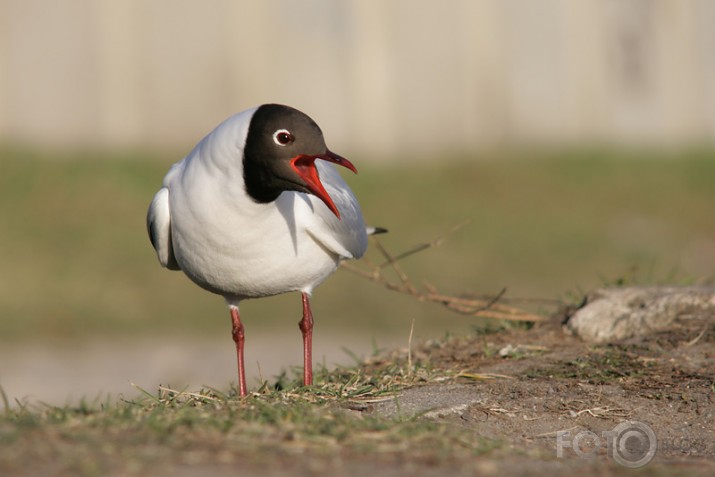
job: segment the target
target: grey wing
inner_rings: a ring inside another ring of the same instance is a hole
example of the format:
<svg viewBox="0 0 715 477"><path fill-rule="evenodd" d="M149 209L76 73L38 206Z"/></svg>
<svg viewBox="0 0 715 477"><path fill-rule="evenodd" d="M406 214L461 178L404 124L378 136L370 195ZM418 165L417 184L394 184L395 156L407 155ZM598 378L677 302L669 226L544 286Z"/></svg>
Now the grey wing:
<svg viewBox="0 0 715 477"><path fill-rule="evenodd" d="M365 252L367 248L367 232L359 204L348 185L344 181L333 165L322 161L316 161L322 183L338 208L341 215L340 220L326 207L316 207L316 212L322 220L310 227L308 231L315 239L334 252L344 258L351 259L360 258ZM317 202L320 199L314 198Z"/></svg>
<svg viewBox="0 0 715 477"><path fill-rule="evenodd" d="M147 215L147 228L150 240L157 254L157 256L162 266L172 270L180 270L174 254L171 236L171 225L169 203L169 188L163 187L157 193L150 204Z"/></svg>

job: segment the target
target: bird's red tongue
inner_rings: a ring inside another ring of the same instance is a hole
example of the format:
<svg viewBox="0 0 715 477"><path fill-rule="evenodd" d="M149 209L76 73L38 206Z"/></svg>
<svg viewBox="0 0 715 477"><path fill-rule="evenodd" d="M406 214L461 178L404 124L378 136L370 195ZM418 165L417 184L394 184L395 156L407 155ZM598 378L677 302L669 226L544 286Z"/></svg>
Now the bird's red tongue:
<svg viewBox="0 0 715 477"><path fill-rule="evenodd" d="M330 196L325 189L321 182L315 163L315 159L320 159L340 165L349 169L356 173L356 169L350 161L328 150L325 154L319 155L301 155L297 156L291 160L291 165L297 173L305 182L307 187L311 193L323 201L330 210L340 219L340 213Z"/></svg>

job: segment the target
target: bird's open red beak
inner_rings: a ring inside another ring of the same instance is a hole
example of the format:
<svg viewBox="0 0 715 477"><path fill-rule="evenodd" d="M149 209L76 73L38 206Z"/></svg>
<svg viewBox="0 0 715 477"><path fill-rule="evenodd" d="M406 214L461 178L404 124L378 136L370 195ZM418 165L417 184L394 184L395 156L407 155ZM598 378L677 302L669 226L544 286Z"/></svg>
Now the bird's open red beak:
<svg viewBox="0 0 715 477"><path fill-rule="evenodd" d="M355 173L358 172L352 163L346 159L328 150L325 154L315 155L299 155L291 159L291 165L296 172L305 182L311 193L323 201L330 210L340 219L340 213L333 201L322 184L315 164L315 159L320 159L340 165L349 169Z"/></svg>

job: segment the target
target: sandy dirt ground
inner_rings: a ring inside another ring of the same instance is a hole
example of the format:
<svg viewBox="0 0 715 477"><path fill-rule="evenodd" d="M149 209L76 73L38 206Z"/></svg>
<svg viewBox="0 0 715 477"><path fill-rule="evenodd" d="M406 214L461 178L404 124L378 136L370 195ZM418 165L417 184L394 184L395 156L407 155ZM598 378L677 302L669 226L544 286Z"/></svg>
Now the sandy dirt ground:
<svg viewBox="0 0 715 477"><path fill-rule="evenodd" d="M430 384L405 391L398 406L385 402L366 412L392 413L397 409L404 413L416 414L466 427L485 439L500 442L495 451L485 453L478 465L490 475L569 473L577 471L582 475L623 475L634 468L643 468L651 475L692 473L698 475L715 475L715 321L676 322L671 328L643 338L635 338L605 345L592 345L565 334L558 325L548 325L529 330L517 330L426 343L413 353L412 359L435 368L460 373L463 379L447 384ZM401 358L394 354L388 361Z"/></svg>

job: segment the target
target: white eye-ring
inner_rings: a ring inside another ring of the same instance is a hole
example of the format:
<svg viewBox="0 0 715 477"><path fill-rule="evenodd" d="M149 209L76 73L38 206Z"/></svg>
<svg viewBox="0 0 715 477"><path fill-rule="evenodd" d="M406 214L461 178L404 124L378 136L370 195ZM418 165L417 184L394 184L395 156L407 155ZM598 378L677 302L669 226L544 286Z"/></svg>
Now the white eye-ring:
<svg viewBox="0 0 715 477"><path fill-rule="evenodd" d="M285 129L280 129L273 133L273 139L276 144L280 146L286 146L294 141L294 137L291 132Z"/></svg>

